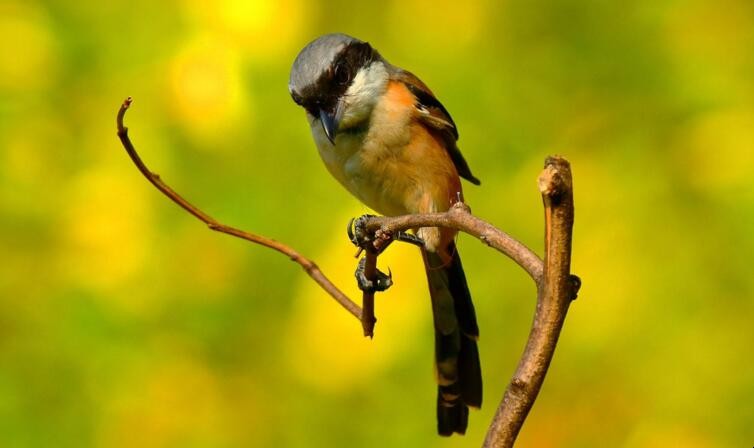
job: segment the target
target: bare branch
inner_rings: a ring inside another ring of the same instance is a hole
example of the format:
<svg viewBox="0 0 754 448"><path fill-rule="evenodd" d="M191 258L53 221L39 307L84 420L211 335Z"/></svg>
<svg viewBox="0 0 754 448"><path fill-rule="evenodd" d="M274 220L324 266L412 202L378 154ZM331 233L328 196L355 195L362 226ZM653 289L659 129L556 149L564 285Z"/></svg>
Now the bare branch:
<svg viewBox="0 0 754 448"><path fill-rule="evenodd" d="M362 294L362 314L361 319L364 336L373 337L374 333L374 327L376 323L374 299L375 290L365 290ZM377 283L377 252L373 250L365 250L365 255L364 276L375 284Z"/></svg>
<svg viewBox="0 0 754 448"><path fill-rule="evenodd" d="M424 227L445 227L468 233L512 259L528 273L537 286L537 305L534 319L525 350L488 431L484 447L511 447L515 440L538 394L550 364L570 302L575 299L580 285L578 277L570 274L571 243L574 214L571 172L569 163L561 157L551 157L546 160L545 168L539 178L539 188L543 198L545 214L545 255L544 262L527 247L501 230L471 214L467 205L459 202L446 212L388 217L367 217L365 223L365 230L376 237L371 239L375 250L366 250L364 272L365 277L374 282L377 274L376 263L383 244L396 232ZM130 158L145 178L167 197L215 231L231 235L276 250L302 266L309 276L349 312L361 321L365 336L372 336L375 322L374 311L374 292L363 292L363 310L336 287L320 270L315 263L283 243L220 223L190 203L164 183L157 174L150 171L141 159L130 140L127 129L123 124L124 116L132 101L129 96L121 106L117 116L118 135Z"/></svg>
<svg viewBox="0 0 754 448"><path fill-rule="evenodd" d="M123 125L124 116L132 101L129 96L122 104L117 116L117 134L132 161L147 180L166 196L186 211L204 223L212 230L230 235L270 248L287 256L302 267L308 275L350 313L361 320L361 308L342 292L324 275L316 264L290 247L273 239L247 232L221 223L191 204L161 180L158 174L151 172L141 159L134 147L128 135L128 128Z"/></svg>
<svg viewBox="0 0 754 448"><path fill-rule="evenodd" d="M400 230L405 230L423 227L442 227L455 229L476 237L489 246L494 248L510 258L523 268L538 285L542 280L543 264L541 259L527 247L501 230L471 214L469 206L459 201L446 212L423 214L406 215L394 217L377 216L368 218L366 225L367 231L374 233L380 231L386 233L394 233Z"/></svg>
<svg viewBox="0 0 754 448"><path fill-rule="evenodd" d="M484 443L485 447L512 447L537 396L549 367L570 302L575 299L580 283L579 278L570 274L572 230L574 216L572 180L569 162L559 157L549 157L538 182L545 208L545 253L543 279L539 286L535 316L526 347L513 377L498 408Z"/></svg>

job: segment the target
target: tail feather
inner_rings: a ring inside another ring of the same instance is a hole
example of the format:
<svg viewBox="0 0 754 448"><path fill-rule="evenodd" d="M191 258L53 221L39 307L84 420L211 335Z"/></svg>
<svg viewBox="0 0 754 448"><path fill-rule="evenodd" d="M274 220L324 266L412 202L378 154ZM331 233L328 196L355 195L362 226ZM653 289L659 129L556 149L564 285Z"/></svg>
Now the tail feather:
<svg viewBox="0 0 754 448"><path fill-rule="evenodd" d="M452 242L447 249L452 258L450 262L443 262L443 258L435 252L423 251L433 309L435 332L435 362L438 385L437 420L439 435L464 434L468 424L468 406L480 407L482 400L481 368L476 340L479 332L473 305L459 256Z"/></svg>
<svg viewBox="0 0 754 448"><path fill-rule="evenodd" d="M449 335L444 335L436 329L435 332L435 367L438 384L442 386L447 386L457 383L459 374L458 361L462 343L457 330Z"/></svg>
<svg viewBox="0 0 754 448"><path fill-rule="evenodd" d="M437 414L438 433L443 436L450 436L454 433L465 434L468 423L468 407L461 400L456 387L455 393L452 392L452 386L438 386Z"/></svg>
<svg viewBox="0 0 754 448"><path fill-rule="evenodd" d="M461 395L465 404L472 407L481 408L482 402L482 388L481 369L477 343L475 339L470 339L466 337L461 337L461 348L458 361L458 374L461 379L459 383Z"/></svg>
<svg viewBox="0 0 754 448"><path fill-rule="evenodd" d="M464 334L476 340L479 336L479 330L476 318L474 307L463 269L460 257L453 242L449 248L453 256L452 260L447 268L448 274L448 285L450 292L454 299L455 312L461 329Z"/></svg>

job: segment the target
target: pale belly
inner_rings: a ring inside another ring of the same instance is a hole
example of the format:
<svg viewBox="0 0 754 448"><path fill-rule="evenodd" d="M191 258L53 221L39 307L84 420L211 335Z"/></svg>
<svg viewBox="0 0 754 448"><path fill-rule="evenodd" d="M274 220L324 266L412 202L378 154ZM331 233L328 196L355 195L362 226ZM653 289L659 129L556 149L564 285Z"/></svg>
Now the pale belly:
<svg viewBox="0 0 754 448"><path fill-rule="evenodd" d="M319 153L329 172L353 195L368 207L383 215L392 216L419 212L418 205L424 192L421 183L412 176L406 176L401 155L403 151L401 147L379 148L364 146L365 135L355 134L342 134L337 137L337 145L333 145L323 136L317 136L321 131L315 127L313 132Z"/></svg>
<svg viewBox="0 0 754 448"><path fill-rule="evenodd" d="M413 213L421 213L447 210L453 202L462 197L459 177L446 152L428 134L423 137L424 127L406 127L405 137L388 140L371 138L363 134L339 134L334 145L327 140L320 126L313 126L312 130L320 155L331 174L350 192L364 204L381 214L391 216Z"/></svg>

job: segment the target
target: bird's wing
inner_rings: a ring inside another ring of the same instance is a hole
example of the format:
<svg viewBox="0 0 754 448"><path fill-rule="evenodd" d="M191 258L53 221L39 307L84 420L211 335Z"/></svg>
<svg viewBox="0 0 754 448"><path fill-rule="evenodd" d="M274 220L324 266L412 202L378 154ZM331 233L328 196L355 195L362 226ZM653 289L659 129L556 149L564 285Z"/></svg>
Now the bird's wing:
<svg viewBox="0 0 754 448"><path fill-rule="evenodd" d="M410 72L403 70L397 70L393 76L397 80L405 84L416 99L416 105L419 119L442 138L444 145L460 176L478 186L481 182L471 172L467 163L456 144L459 136L456 126L447 110L422 81Z"/></svg>

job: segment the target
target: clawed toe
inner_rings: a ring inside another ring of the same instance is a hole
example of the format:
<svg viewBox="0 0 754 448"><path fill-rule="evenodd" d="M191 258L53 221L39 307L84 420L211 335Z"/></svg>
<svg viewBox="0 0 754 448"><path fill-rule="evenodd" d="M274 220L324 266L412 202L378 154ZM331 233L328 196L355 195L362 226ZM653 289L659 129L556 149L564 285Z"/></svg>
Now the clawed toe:
<svg viewBox="0 0 754 448"><path fill-rule="evenodd" d="M376 271L375 279L373 280L368 279L364 273L366 258L362 258L359 262L356 270L355 275L359 289L365 292L381 292L386 290L393 284L391 271L387 274L377 270Z"/></svg>
<svg viewBox="0 0 754 448"><path fill-rule="evenodd" d="M395 240L415 245L419 247L424 247L424 240L418 236L404 231L399 231L394 233L393 238Z"/></svg>
<svg viewBox="0 0 754 448"><path fill-rule="evenodd" d="M362 249L366 249L372 243L372 239L366 230L365 226L367 219L374 217L374 215L365 214L358 218L352 219L348 222L347 233L350 241L356 246Z"/></svg>

